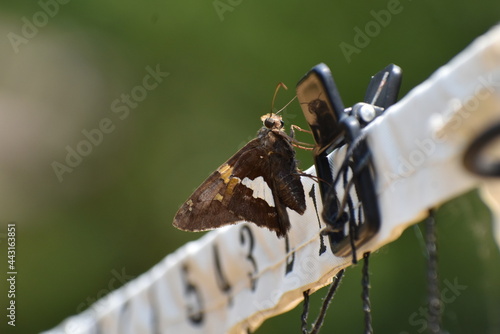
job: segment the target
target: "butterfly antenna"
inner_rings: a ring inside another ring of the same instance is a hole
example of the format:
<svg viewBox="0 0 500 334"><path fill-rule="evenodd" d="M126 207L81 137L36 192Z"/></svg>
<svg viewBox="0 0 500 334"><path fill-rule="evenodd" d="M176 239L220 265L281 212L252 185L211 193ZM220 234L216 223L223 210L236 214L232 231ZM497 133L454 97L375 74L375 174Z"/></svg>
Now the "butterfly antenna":
<svg viewBox="0 0 500 334"><path fill-rule="evenodd" d="M275 113L277 114L281 112L282 111L297 98L297 95L295 95L285 106Z"/></svg>
<svg viewBox="0 0 500 334"><path fill-rule="evenodd" d="M274 95L272 101L271 111L270 114L274 113L273 112L275 100L280 87L282 87L286 90L288 89L286 85L282 82L279 82L277 86L276 87Z"/></svg>

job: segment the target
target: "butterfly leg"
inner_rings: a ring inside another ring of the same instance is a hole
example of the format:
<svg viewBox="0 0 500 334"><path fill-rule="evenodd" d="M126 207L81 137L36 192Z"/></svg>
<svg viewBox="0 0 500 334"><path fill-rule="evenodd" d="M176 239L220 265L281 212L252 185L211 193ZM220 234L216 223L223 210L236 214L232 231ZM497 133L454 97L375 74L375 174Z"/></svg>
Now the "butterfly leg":
<svg viewBox="0 0 500 334"><path fill-rule="evenodd" d="M311 134L312 134L312 131L307 130L303 129L300 127L296 125L292 124L291 127L291 133L290 135L293 139L295 135L295 130L302 131L300 132L305 132Z"/></svg>
<svg viewBox="0 0 500 334"><path fill-rule="evenodd" d="M295 142L291 144L294 146L294 147L310 151L314 150L313 149L313 147L308 147L300 145L300 144L307 145L309 144L305 143L302 143L293 141Z"/></svg>
<svg viewBox="0 0 500 334"><path fill-rule="evenodd" d="M292 124L291 127L290 137L292 138L292 145L295 147L306 150L313 150L314 146L313 144L306 143L295 140L295 129L299 131L304 132L311 134L312 134L312 132L308 130L303 129L296 125Z"/></svg>

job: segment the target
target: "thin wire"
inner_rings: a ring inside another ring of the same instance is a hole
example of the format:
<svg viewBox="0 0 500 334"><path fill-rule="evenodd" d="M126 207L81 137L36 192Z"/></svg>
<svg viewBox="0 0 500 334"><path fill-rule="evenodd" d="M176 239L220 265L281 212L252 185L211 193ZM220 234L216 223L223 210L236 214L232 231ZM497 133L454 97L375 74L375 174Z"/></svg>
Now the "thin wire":
<svg viewBox="0 0 500 334"><path fill-rule="evenodd" d="M349 232L349 238L351 247L352 259L352 264L357 264L357 253L356 248L355 241L357 234L357 230L354 211L353 206L352 198L349 194L350 188L347 187L347 175L348 169L345 169L344 176L344 188L345 190L344 195L343 202L347 203L348 208L349 224L348 222ZM340 210L344 211L345 204L342 204ZM350 181L354 180L354 175L353 177ZM352 187L352 182L351 185Z"/></svg>
<svg viewBox="0 0 500 334"><path fill-rule="evenodd" d="M292 103L297 97L297 95L295 95L287 104L275 113L276 114L280 113L282 111ZM309 130L304 130L307 131Z"/></svg>
<svg viewBox="0 0 500 334"><path fill-rule="evenodd" d="M348 167L348 164L354 152L354 150L361 142L361 141L365 139L367 135L366 133L362 133L357 137L350 144L347 149L344 160L340 168L338 173L335 178L333 184L333 188L336 185L343 170ZM359 164L362 165L366 164L369 156L369 154L366 154L360 162Z"/></svg>
<svg viewBox="0 0 500 334"><path fill-rule="evenodd" d="M367 252L363 254L364 262L362 272L362 294L363 308L365 324L365 329L364 334L372 334L373 332L371 312L371 305L369 293L370 286L369 271L369 255L371 254Z"/></svg>
<svg viewBox="0 0 500 334"><path fill-rule="evenodd" d="M309 307L309 290L304 291L304 308L301 319L302 321L302 334L317 334L323 325L324 319L326 315L327 310L342 279L344 273L344 269L341 269L334 278L329 290L323 301L320 311L317 318L312 327L310 332L307 331L307 319Z"/></svg>
<svg viewBox="0 0 500 334"><path fill-rule="evenodd" d="M310 334L314 334L318 333L323 324L324 318L326 314L326 312L333 297L337 289L342 278L344 273L344 269L342 269L336 276L324 300L317 319L316 320L310 333Z"/></svg>
<svg viewBox="0 0 500 334"><path fill-rule="evenodd" d="M426 221L426 230L425 234L426 240L426 246L428 254L427 282L428 286L427 288L428 292L428 323L429 333L433 334L437 334L441 333L441 306L438 276L438 265L437 242L436 231L435 212L432 208Z"/></svg>
<svg viewBox="0 0 500 334"><path fill-rule="evenodd" d="M375 94L373 98L370 102L371 105L374 105L380 94L381 94L382 90L386 85L387 79L389 76L389 72L385 72L381 81Z"/></svg>
<svg viewBox="0 0 500 334"><path fill-rule="evenodd" d="M303 292L303 294L304 297L303 310L301 317L301 330L303 334L308 334L307 325L307 321L309 310L309 297L310 289L307 290Z"/></svg>
<svg viewBox="0 0 500 334"><path fill-rule="evenodd" d="M344 160L333 182L334 188L343 175L343 181L344 192L342 200L338 210L338 220L341 216L341 212L344 212L346 206L349 206L349 228L350 240L352 251L353 263L357 263L356 248L354 243L355 233L357 236L357 226L354 226L355 222L353 206L352 200L350 194L350 190L354 184L354 180L362 169L366 167L369 162L370 154L368 153L363 156L356 166L352 166L352 175L350 180L347 180L347 173L350 161L355 149L367 135L362 134L351 143L347 149ZM321 311L310 333L308 333L306 328L309 303L309 295L304 292L304 310L302 314L302 334L317 334L322 325L326 311L341 278L343 274L343 269L338 275L337 281L333 282L329 292L325 298ZM369 251L363 255L364 261L362 283L362 293L363 307L365 322L365 334L373 334L371 311L371 304L369 294L370 285L369 276Z"/></svg>
<svg viewBox="0 0 500 334"><path fill-rule="evenodd" d="M354 184L355 178L362 169L368 164L370 155L368 152L363 157L359 162L355 169L353 169L351 178L348 183L344 187L344 192L340 207L339 208L339 213L344 211L346 205L348 200L350 190ZM350 158L353 152L349 149L346 154L344 161L338 173L335 178L333 183L333 187L335 187L344 171L348 170L347 169ZM349 152L351 155L347 155ZM337 216L340 217L340 215Z"/></svg>

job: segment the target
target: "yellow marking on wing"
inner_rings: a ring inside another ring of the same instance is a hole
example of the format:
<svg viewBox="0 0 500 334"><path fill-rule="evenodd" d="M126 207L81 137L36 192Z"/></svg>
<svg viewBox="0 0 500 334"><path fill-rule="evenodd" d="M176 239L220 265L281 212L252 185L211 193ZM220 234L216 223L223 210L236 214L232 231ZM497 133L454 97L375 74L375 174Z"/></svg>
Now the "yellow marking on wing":
<svg viewBox="0 0 500 334"><path fill-rule="evenodd" d="M225 164L219 168L218 171L221 175L221 179L223 180L225 184L228 184L230 182L232 173L233 171L233 167L232 167L227 164Z"/></svg>
<svg viewBox="0 0 500 334"><path fill-rule="evenodd" d="M238 178L232 178L229 182L226 189L225 194L232 196L233 194L234 189L236 185L240 183L240 179Z"/></svg>
<svg viewBox="0 0 500 334"><path fill-rule="evenodd" d="M193 202L190 198L186 203L188 206L188 210L191 211L192 211L193 203Z"/></svg>
<svg viewBox="0 0 500 334"><path fill-rule="evenodd" d="M241 183L241 179L237 177L232 176L232 174L234 167L231 166L227 164L223 164L218 170L221 176L220 177L227 186L225 190L223 195L217 194L214 198L222 202L225 196L228 200L229 200L233 194L235 186Z"/></svg>

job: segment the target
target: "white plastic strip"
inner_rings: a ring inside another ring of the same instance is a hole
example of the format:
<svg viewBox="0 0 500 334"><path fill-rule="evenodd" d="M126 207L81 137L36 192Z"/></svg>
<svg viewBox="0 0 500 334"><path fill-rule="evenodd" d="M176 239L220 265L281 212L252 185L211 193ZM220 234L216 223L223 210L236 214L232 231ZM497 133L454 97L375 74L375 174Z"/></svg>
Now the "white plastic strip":
<svg viewBox="0 0 500 334"><path fill-rule="evenodd" d="M317 184L309 178L302 179L307 197L307 211L301 216L289 210L292 228L287 239L277 239L274 233L247 223L243 223L211 232L200 239L184 246L138 278L99 301L83 313L67 319L48 333L246 333L247 329L254 330L267 318L289 310L302 300L302 291L309 289L314 291L329 283L333 275L351 263L351 258L339 258L332 255L327 242L319 237L319 232L324 225L320 221L321 203ZM386 114L366 129L379 177L378 189L382 220L381 232L362 250L374 251L399 236L407 226L423 218L428 210L474 187L481 187L484 181L463 169L461 160L465 148L487 125L500 120L500 28L497 27L476 41L447 65L438 70L431 78L413 90L402 100L388 110ZM334 154L330 157L334 162L339 160ZM315 173L312 167L306 172Z"/></svg>

